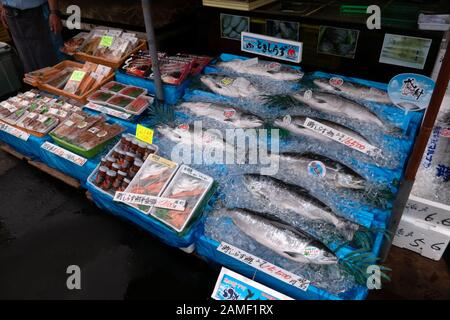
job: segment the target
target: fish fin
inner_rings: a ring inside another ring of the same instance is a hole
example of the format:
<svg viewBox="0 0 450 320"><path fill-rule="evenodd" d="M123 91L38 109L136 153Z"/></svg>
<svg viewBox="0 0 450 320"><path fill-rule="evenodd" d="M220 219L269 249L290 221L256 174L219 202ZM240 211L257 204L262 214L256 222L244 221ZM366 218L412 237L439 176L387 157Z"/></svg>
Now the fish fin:
<svg viewBox="0 0 450 320"><path fill-rule="evenodd" d="M153 105L150 109L148 115L148 117L151 121L153 126L168 124L168 125L173 124L173 123L175 119L174 109L171 107L165 104L160 102L155 99L155 101Z"/></svg>
<svg viewBox="0 0 450 320"><path fill-rule="evenodd" d="M388 125L386 128L386 133L389 133L387 134L392 135L397 137L405 135L404 134L403 129L400 128L393 125Z"/></svg>
<svg viewBox="0 0 450 320"><path fill-rule="evenodd" d="M296 106L299 104L294 98L289 95L262 95L262 98L266 107L273 108L277 108L286 109L291 107Z"/></svg>

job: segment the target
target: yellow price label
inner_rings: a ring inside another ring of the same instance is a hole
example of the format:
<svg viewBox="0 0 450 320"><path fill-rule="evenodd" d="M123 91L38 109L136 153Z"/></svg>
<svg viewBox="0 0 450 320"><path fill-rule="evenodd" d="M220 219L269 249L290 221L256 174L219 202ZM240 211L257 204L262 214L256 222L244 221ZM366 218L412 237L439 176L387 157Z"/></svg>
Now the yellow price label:
<svg viewBox="0 0 450 320"><path fill-rule="evenodd" d="M138 124L136 128L136 138L140 140L149 144L152 144L153 140L154 130L147 128L139 124Z"/></svg>
<svg viewBox="0 0 450 320"><path fill-rule="evenodd" d="M221 81L221 82L224 86L228 86L232 84L234 81L234 79L226 77L227 78L223 78Z"/></svg>
<svg viewBox="0 0 450 320"><path fill-rule="evenodd" d="M102 36L100 43L100 46L105 47L111 47L111 46L113 42L113 37L111 36Z"/></svg>
<svg viewBox="0 0 450 320"><path fill-rule="evenodd" d="M86 72L78 70L74 70L70 78L71 81L75 81L79 82L82 81L86 73Z"/></svg>

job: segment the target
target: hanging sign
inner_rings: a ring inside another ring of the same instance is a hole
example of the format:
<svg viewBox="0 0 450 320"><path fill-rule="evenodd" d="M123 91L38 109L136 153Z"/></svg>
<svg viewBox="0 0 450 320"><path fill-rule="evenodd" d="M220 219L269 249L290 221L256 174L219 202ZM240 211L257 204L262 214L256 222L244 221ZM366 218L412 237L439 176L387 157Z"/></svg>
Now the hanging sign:
<svg viewBox="0 0 450 320"><path fill-rule="evenodd" d="M276 59L288 61L294 63L300 63L302 56L302 43L294 41L281 39L247 32L241 32L241 50L247 52L265 56Z"/></svg>
<svg viewBox="0 0 450 320"><path fill-rule="evenodd" d="M433 91L436 83L430 78L419 74L409 73L404 73L393 77L388 86L388 95L393 104L407 112L412 111L420 111L427 108L430 102Z"/></svg>

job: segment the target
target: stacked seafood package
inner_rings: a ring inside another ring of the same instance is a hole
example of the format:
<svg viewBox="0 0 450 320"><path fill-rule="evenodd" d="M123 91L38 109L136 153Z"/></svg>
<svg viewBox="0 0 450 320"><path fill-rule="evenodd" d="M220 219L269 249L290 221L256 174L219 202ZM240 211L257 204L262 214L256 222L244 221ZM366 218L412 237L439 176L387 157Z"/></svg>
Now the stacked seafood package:
<svg viewBox="0 0 450 320"><path fill-rule="evenodd" d="M309 284L298 291L275 275L263 275L261 280L272 284L288 295L302 298L360 299L367 295L367 268L376 263L383 238L391 236L385 230L406 162L422 118L423 112L406 112L391 104L384 84L319 72L305 74L297 67L271 62L223 54L194 81L184 97L185 101L176 106L176 119L173 124L160 126L157 131L161 140L160 154L168 157L176 146L185 145L183 160L203 159L204 166L219 184L219 197L214 210L205 220L204 234L197 243L197 250L200 255L225 265L235 264L236 255L226 253L233 250L276 266L285 272L301 278ZM251 277L258 268L247 259L240 264L240 272Z"/></svg>

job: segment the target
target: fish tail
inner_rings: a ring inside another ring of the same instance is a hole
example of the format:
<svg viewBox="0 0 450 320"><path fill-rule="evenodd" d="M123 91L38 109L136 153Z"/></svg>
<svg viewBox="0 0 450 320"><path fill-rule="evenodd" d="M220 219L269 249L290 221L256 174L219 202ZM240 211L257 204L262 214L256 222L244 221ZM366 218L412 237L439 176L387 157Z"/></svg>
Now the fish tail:
<svg viewBox="0 0 450 320"><path fill-rule="evenodd" d="M369 269L369 267L374 265L378 266L380 273L380 282L383 280L390 281L390 277L385 273L392 270L386 266L378 265L377 263L380 259L373 256L372 252L368 251L364 249L360 249L349 253L343 257L339 259L339 262L347 272L354 276L357 283L363 286L366 286L370 276L373 274Z"/></svg>
<svg viewBox="0 0 450 320"><path fill-rule="evenodd" d="M388 125L386 126L385 127L385 132L390 135L398 137L400 137L404 135L404 133L403 129L400 128L393 125Z"/></svg>
<svg viewBox="0 0 450 320"><path fill-rule="evenodd" d="M371 228L369 229L364 227L360 227L355 233L352 243L355 246L367 250L372 250L374 243L375 236L381 233L386 241L391 241L392 236L392 232L383 228Z"/></svg>
<svg viewBox="0 0 450 320"><path fill-rule="evenodd" d="M175 119L174 109L168 105L160 102L155 99L155 103L154 104L149 110L148 116L151 121L153 126L160 125L169 124L169 125L173 123Z"/></svg>
<svg viewBox="0 0 450 320"><path fill-rule="evenodd" d="M367 200L368 204L384 209L388 207L389 201L393 199L395 195L394 194L389 188L379 188L371 186L364 193L364 198Z"/></svg>

